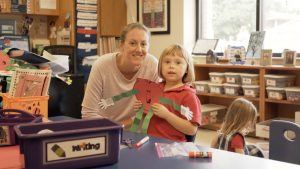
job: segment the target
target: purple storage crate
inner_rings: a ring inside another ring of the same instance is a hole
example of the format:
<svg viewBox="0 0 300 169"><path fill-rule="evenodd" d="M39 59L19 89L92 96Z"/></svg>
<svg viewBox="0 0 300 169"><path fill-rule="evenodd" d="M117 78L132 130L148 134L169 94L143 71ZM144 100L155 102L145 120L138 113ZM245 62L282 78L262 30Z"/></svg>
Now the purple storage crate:
<svg viewBox="0 0 300 169"><path fill-rule="evenodd" d="M104 165L112 164L117 162L119 158L119 153L122 127L118 124L108 119L102 118L97 118L95 119L89 119L51 122L40 124L23 124L15 126L15 130L23 146L23 150L20 151L24 153L25 165L26 169L52 169L73 168L71 169L80 168L85 168ZM54 131L40 134L37 133L43 130Z"/></svg>
<svg viewBox="0 0 300 169"><path fill-rule="evenodd" d="M42 121L42 117L40 116L36 116L22 110L14 109L0 109L0 146L7 146L14 145L17 143L15 134L14 129L13 127L18 124L25 123L37 122L41 122Z"/></svg>

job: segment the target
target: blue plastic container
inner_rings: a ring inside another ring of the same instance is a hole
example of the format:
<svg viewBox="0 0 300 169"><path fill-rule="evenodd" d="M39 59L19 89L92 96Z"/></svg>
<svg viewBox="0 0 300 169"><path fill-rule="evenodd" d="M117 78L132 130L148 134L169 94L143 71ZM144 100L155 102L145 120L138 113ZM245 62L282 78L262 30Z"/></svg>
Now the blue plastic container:
<svg viewBox="0 0 300 169"><path fill-rule="evenodd" d="M111 164L118 162L122 128L120 125L110 120L97 118L98 119L92 119L76 120L52 122L40 124L23 124L15 126L15 130L23 146L23 150L20 151L24 153L25 165L25 169L48 169L53 168L57 169L70 168L74 169L79 168L85 168Z"/></svg>

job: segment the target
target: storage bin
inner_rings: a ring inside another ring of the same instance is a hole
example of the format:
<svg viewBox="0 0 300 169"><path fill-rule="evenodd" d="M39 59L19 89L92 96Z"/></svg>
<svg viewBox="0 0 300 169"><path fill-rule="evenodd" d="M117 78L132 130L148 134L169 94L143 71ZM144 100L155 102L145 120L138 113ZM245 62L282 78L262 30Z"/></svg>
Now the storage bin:
<svg viewBox="0 0 300 169"><path fill-rule="evenodd" d="M20 151L24 153L25 167L27 169L48 169L53 168L57 169L70 168L74 169L77 168L86 168L116 163L119 158L119 151L122 127L118 124L108 119L102 118L94 118L96 119L73 120L34 124L22 124L14 127L20 142L24 147ZM46 132L50 130L54 132ZM43 133L40 131L46 131L47 131Z"/></svg>
<svg viewBox="0 0 300 169"><path fill-rule="evenodd" d="M13 127L18 124L25 123L43 122L42 121L42 117L40 116L35 116L27 112L21 110L13 109L1 109L0 112L0 146L3 146L14 145L17 143L15 134L14 129Z"/></svg>
<svg viewBox="0 0 300 169"><path fill-rule="evenodd" d="M244 96L251 97L259 97L259 86L257 85L244 85L242 86L243 90Z"/></svg>
<svg viewBox="0 0 300 169"><path fill-rule="evenodd" d="M241 75L240 73L242 84L243 85L259 85L259 76L258 74L242 73Z"/></svg>
<svg viewBox="0 0 300 169"><path fill-rule="evenodd" d="M286 93L284 88L274 87L268 87L266 89L267 91L267 95L269 99L283 100L286 99Z"/></svg>
<svg viewBox="0 0 300 169"><path fill-rule="evenodd" d="M294 122L294 119L284 118L276 118L272 119L264 121L257 123L256 124L256 136L259 137L265 138L269 139L270 125L271 121L274 120L284 120Z"/></svg>
<svg viewBox="0 0 300 169"><path fill-rule="evenodd" d="M286 88L285 88L287 100L290 101L296 102L300 102L300 87L288 87Z"/></svg>
<svg viewBox="0 0 300 169"><path fill-rule="evenodd" d="M264 76L265 78L265 82L266 86L277 87L286 87L293 86L295 81L295 76L293 75L275 75L269 74Z"/></svg>
<svg viewBox="0 0 300 169"><path fill-rule="evenodd" d="M224 93L227 95L238 96L238 95L242 95L242 90L241 85L237 84L232 84L227 83L223 84L224 89Z"/></svg>
<svg viewBox="0 0 300 169"><path fill-rule="evenodd" d="M210 79L210 80L212 83L216 83L220 84L225 83L225 77L224 73L216 72L211 72L209 73Z"/></svg>
<svg viewBox="0 0 300 169"><path fill-rule="evenodd" d="M194 84L197 92L204 93L209 93L209 88L208 83L209 85L210 81L195 81Z"/></svg>
<svg viewBox="0 0 300 169"><path fill-rule="evenodd" d="M2 96L3 100L3 108L6 109L16 109L23 110L27 112L31 113L35 115L41 115L46 118L48 117L48 102L49 96L39 96L21 97L10 97L9 98L8 93L1 93L0 96Z"/></svg>
<svg viewBox="0 0 300 169"><path fill-rule="evenodd" d="M210 93L219 94L224 94L224 90L223 85L224 84L212 83L207 84L209 85L209 89Z"/></svg>
<svg viewBox="0 0 300 169"><path fill-rule="evenodd" d="M224 75L225 75L226 83L233 84L241 84L241 78L240 73L229 72L225 72Z"/></svg>
<svg viewBox="0 0 300 169"><path fill-rule="evenodd" d="M222 122L224 117L226 113L226 107L222 105L210 104L204 104L200 107L202 108L201 115L202 113L201 125L206 125L214 123L220 123Z"/></svg>

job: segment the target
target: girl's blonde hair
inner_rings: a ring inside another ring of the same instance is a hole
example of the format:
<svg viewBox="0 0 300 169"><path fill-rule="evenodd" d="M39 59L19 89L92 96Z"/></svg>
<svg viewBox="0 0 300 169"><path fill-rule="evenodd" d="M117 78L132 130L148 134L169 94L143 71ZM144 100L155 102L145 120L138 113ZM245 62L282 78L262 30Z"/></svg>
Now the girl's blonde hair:
<svg viewBox="0 0 300 169"><path fill-rule="evenodd" d="M250 126L252 130L253 129L256 122L257 112L257 110L255 106L249 101L243 98L238 98L233 101L229 107L225 117L224 121L220 130L220 134L227 135L233 133L237 133L237 132L241 133Z"/></svg>
<svg viewBox="0 0 300 169"><path fill-rule="evenodd" d="M175 44L170 46L165 49L164 50L160 56L159 60L158 71L159 75L163 80L164 78L162 74L162 59L166 56L170 55L174 56L176 55L182 57L186 61L187 65L187 71L185 75L183 76L182 81L183 83L187 83L192 82L195 80L194 66L192 57L191 56L182 46L178 44Z"/></svg>

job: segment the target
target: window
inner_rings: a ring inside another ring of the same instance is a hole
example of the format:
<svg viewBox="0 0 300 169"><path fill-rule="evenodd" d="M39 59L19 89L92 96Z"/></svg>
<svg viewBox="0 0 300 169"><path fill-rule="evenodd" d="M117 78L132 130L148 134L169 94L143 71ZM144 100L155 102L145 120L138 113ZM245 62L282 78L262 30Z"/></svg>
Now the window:
<svg viewBox="0 0 300 169"><path fill-rule="evenodd" d="M198 22L198 30L197 34L199 39L220 39L216 51L219 52L223 52L228 45L235 46L243 46L247 48L251 32L258 31L266 31L263 49L272 49L274 53L281 53L285 49L300 51L300 1L298 0L235 0L197 0L198 4Z"/></svg>

